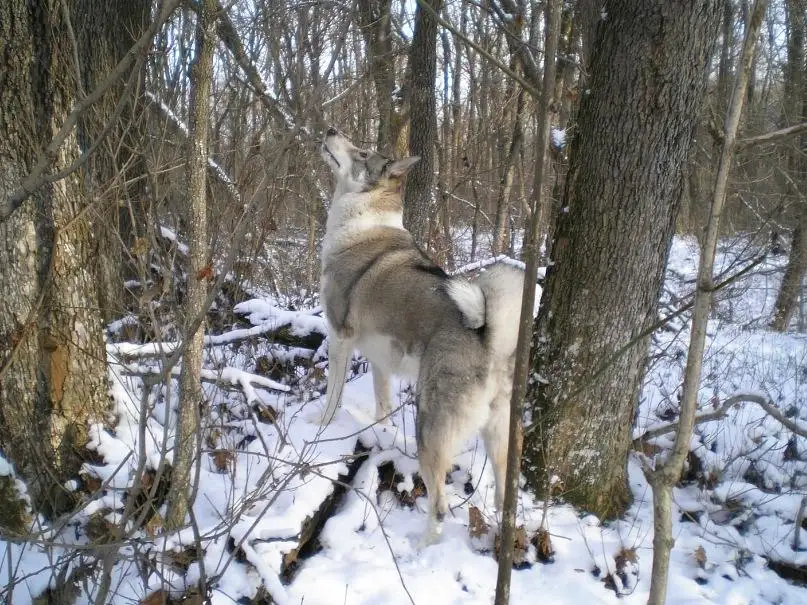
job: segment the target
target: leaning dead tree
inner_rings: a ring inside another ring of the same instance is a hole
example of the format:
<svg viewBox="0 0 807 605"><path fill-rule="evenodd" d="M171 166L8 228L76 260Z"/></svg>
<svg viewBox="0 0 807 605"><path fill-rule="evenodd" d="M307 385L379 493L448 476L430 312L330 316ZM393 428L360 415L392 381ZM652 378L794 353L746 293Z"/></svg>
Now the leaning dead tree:
<svg viewBox="0 0 807 605"><path fill-rule="evenodd" d="M705 237L702 242L692 315L689 347L680 400L680 416L673 449L666 461L646 471L653 493L654 526L652 578L648 603L652 605L664 605L666 596L670 554L673 545L672 528L672 491L680 476L690 443L697 410L697 395L699 390L708 321L711 308L714 288L714 267L720 223L726 199L728 180L741 116L757 41L767 2L766 0L756 0L744 41L740 66L725 120L723 142L713 193L712 205Z"/></svg>

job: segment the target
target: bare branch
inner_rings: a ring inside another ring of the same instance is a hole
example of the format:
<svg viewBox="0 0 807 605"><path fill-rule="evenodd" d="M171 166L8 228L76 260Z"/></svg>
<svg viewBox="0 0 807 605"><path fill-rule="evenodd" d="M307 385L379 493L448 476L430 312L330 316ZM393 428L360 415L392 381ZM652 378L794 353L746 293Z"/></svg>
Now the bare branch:
<svg viewBox="0 0 807 605"><path fill-rule="evenodd" d="M293 115L269 92L268 87L260 75L255 65L247 55L242 42L232 21L220 2L217 2L217 14L216 29L219 37L246 75L249 83L256 93L263 104L270 112L276 120L288 130L294 129L295 123ZM198 11L198 2L192 2L193 9Z"/></svg>
<svg viewBox="0 0 807 605"><path fill-rule="evenodd" d="M784 139L792 137L801 134L807 130L807 122L748 138L740 139L737 143L737 148L744 148L752 146L778 142Z"/></svg>
<svg viewBox="0 0 807 605"><path fill-rule="evenodd" d="M749 402L758 404L764 411L795 434L807 438L807 428L786 417L773 403L770 398L756 394L738 394L726 399L720 407L714 411L697 415L695 419L695 425L725 418L729 409L741 403ZM642 443L677 430L679 422L670 422L648 430L632 441L634 449L640 449Z"/></svg>
<svg viewBox="0 0 807 605"><path fill-rule="evenodd" d="M509 77L513 79L526 91L535 99L540 99L540 90L510 69L481 46L470 39L451 24L439 16L433 8L421 0L416 0L418 5L435 20L441 26L446 29L469 46L475 50L488 61L494 65Z"/></svg>
<svg viewBox="0 0 807 605"><path fill-rule="evenodd" d="M229 390L238 390L244 393L248 400L252 399L249 392L249 388L285 393L292 389L288 386L260 375L252 374L233 367L225 367L218 370L201 369L201 382L213 384ZM124 366L123 374L129 376L135 376L143 378L154 378L163 376L161 371L144 369L133 366ZM181 371L176 367L171 370L171 377L178 379Z"/></svg>
<svg viewBox="0 0 807 605"><path fill-rule="evenodd" d="M501 543L494 605L506 605L510 600L510 586L516 530L516 516L523 437L523 406L527 385L527 377L530 370L530 352L533 328L533 311L535 295L534 277L537 271L538 259L538 209L546 192L545 182L549 179L545 172L547 165L546 159L550 136L550 107L554 90L559 40L562 2L553 0L546 4L546 35L544 43L545 55L541 95L538 104L537 114L540 118L536 138L536 161L534 170L532 210L524 241L524 256L526 263L526 276L523 287L510 405L505 486L501 530Z"/></svg>

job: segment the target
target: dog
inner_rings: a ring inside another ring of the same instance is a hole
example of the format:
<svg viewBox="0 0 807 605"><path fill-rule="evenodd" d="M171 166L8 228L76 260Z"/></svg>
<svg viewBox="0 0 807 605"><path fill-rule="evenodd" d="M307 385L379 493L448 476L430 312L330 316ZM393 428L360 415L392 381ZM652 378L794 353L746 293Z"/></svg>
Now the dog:
<svg viewBox="0 0 807 605"><path fill-rule="evenodd" d="M321 154L335 176L335 190L328 214L322 252L321 299L329 329L329 372L322 425L331 421L340 402L348 365L354 349L359 349L371 363L376 403L376 418L381 421L391 414L390 376L397 375L416 383L418 407L416 429L419 465L429 498L429 520L421 546L438 541L447 509L444 485L451 461L461 444L480 430L495 476L495 503L499 512L503 503L511 393L524 275L522 271L507 265L495 265L473 282L450 277L417 246L402 222L402 194L405 175L420 158L412 157L394 160L374 151L358 148L334 128L329 128L321 144Z"/></svg>

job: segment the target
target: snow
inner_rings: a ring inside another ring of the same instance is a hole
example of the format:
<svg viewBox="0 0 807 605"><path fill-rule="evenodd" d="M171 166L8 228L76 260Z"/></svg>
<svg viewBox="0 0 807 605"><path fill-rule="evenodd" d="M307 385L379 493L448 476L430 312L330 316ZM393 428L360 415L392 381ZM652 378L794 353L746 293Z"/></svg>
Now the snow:
<svg viewBox="0 0 807 605"><path fill-rule="evenodd" d="M319 386L274 381L250 371L258 356L310 355L315 360L324 353L279 347L255 338L287 325L294 335L328 334L319 307L289 311L273 298L249 300L236 308L253 326L206 338L205 375L216 382L203 384L209 411L205 435L218 434L214 444L204 439L194 516L204 547L203 565L207 577L218 577L210 603L228 604L255 597L261 586L279 603L332 604L490 604L494 595L497 563L491 553L492 535L469 536L469 507L476 506L489 526L496 527L492 471L480 441L475 439L461 446L446 490L451 508L440 543L421 549L416 546L426 524L426 499L418 497L413 508L401 504L389 488L379 489L379 466L390 461L400 475L394 487L412 493L417 469L414 407L406 383L394 383L399 407L387 422L375 423L372 379L358 363L345 389L344 404L324 430L316 421L324 404ZM795 517L807 486L807 440L794 436L753 402L729 408L724 419L698 424L691 446L703 466L701 480L684 484L674 490L673 537L668 604L673 605L704 603L748 605L807 603L807 590L786 582L768 568L766 558L807 565L807 552L792 549ZM10 564L19 579L13 602L27 604L49 584L54 563L71 557L71 544L87 545L79 525L94 513L119 522L125 506L124 491L142 472L160 469L161 454L173 446L178 383L146 391L134 372L157 372L160 351L171 352L177 343L138 344L108 344L111 392L116 420L113 432L101 424L92 427L90 447L103 457L105 465L86 464L82 472L106 483L67 528L57 532L60 545L0 543L0 577L7 578ZM548 529L555 552L552 564L537 563L534 545L526 555L530 565L513 572L511 604L546 601L555 604L622 603L629 605L647 602L652 560L652 495L636 455L631 455L628 471L634 502L622 519L605 523L558 500L546 506L522 490L517 513L530 537L541 527ZM806 335L772 333L764 328L784 259L772 258L726 290L720 290L709 337L699 401L704 414L736 392L765 394L793 421L807 423L807 345ZM194 561L183 574L170 561L195 540L193 530L154 536L129 525L136 539L121 547L121 556L113 571L114 602L136 602L159 588L178 595L200 578L201 566ZM653 336L653 357L641 396L634 437L674 419L686 350L687 318L679 318ZM368 449L351 486L318 537L322 550L304 560L290 585L281 580L283 556L298 545L300 526L334 490L359 445ZM675 308L692 290L698 254L692 241L677 238L671 251L662 309ZM717 270L739 271L745 261L724 248ZM260 418L254 406L268 406L278 412L276 423ZM636 553L621 575L616 573L619 552ZM457 269L458 275L485 268L485 259ZM223 469L214 459L218 451L233 452ZM655 437L654 444L669 447L671 434ZM92 603L94 585L77 601ZM0 457L0 476L14 470ZM792 440L800 456L784 456ZM611 574L612 589L603 580Z"/></svg>
<svg viewBox="0 0 807 605"><path fill-rule="evenodd" d="M556 149L561 150L565 147L566 143L566 131L565 129L553 127L551 130L551 142L552 146Z"/></svg>
<svg viewBox="0 0 807 605"><path fill-rule="evenodd" d="M179 239L175 231L164 225L159 226L161 236L166 239L176 244L178 251L186 257L189 253L189 249L187 245L179 241Z"/></svg>

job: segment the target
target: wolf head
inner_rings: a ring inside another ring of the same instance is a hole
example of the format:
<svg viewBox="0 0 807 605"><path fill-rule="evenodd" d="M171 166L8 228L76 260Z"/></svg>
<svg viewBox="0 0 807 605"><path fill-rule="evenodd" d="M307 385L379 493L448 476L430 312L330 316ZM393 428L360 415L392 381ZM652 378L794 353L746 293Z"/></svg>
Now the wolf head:
<svg viewBox="0 0 807 605"><path fill-rule="evenodd" d="M334 128L329 128L322 142L321 155L332 170L337 180L335 198L347 193L367 192L378 189L393 191L401 191L404 177L411 167L418 161L419 157L409 157L398 160L392 160L377 152L358 148Z"/></svg>

